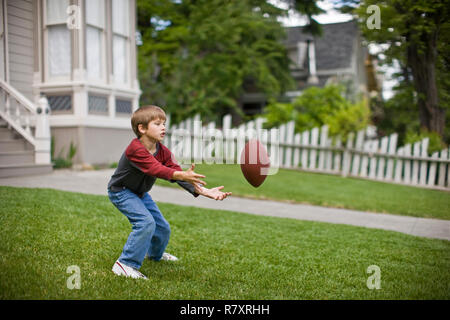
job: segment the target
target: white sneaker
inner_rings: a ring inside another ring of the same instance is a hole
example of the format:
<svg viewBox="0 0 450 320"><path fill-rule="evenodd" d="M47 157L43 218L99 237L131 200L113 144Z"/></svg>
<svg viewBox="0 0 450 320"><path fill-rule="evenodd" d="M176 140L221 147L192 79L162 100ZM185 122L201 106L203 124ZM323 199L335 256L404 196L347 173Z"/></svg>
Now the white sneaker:
<svg viewBox="0 0 450 320"><path fill-rule="evenodd" d="M162 256L161 260L166 261L177 261L178 259L178 258L168 253L164 252Z"/></svg>
<svg viewBox="0 0 450 320"><path fill-rule="evenodd" d="M112 270L116 275L130 277L136 279L148 279L146 276L141 273L136 269L126 265L122 263L117 260L113 266Z"/></svg>

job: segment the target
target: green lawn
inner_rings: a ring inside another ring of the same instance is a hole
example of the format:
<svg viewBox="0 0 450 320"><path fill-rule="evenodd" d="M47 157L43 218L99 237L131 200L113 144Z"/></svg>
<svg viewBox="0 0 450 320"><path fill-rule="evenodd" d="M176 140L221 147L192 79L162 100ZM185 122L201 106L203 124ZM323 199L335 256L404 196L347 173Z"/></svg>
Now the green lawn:
<svg viewBox="0 0 450 320"><path fill-rule="evenodd" d="M205 175L208 186L224 185L226 191L232 191L234 196L250 197L260 199L268 199L288 201L333 207L352 209L372 212L387 213L427 218L450 219L450 192L433 190L352 178L343 178L339 176L280 169L278 173L267 177L263 184L258 188L252 187L245 179L238 165L196 165L195 171ZM179 187L175 184L172 184L164 180L158 179L157 185Z"/></svg>
<svg viewBox="0 0 450 320"><path fill-rule="evenodd" d="M164 204L158 204L173 228L168 250L180 258L177 263L144 261L141 271L149 277L150 281L136 280L114 276L111 271L112 265L119 255L131 228L127 220L109 201L106 196L87 195L53 190L0 187L0 223L1 227L0 250L0 299L450 299L450 241L420 238L393 232L356 227L269 217ZM378 265L381 271L381 290L369 290L366 285L369 275L365 272L370 265ZM66 282L71 275L65 272L70 265L78 265L81 271L81 289L68 290Z"/></svg>

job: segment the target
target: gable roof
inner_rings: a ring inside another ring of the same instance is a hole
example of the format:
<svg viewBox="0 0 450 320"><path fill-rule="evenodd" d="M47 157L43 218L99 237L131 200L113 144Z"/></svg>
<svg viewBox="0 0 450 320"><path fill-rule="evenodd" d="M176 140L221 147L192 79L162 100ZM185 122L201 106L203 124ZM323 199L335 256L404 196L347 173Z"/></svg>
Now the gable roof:
<svg viewBox="0 0 450 320"><path fill-rule="evenodd" d="M307 33L303 32L306 27L287 27L287 37L285 44L288 48L296 46L298 42L305 42L314 39L316 56L316 64L318 70L325 70L347 68L351 67L351 62L355 40L359 33L357 24L355 20L352 20L347 22L327 24L322 24L321 26L323 31L322 36L316 36L314 37Z"/></svg>

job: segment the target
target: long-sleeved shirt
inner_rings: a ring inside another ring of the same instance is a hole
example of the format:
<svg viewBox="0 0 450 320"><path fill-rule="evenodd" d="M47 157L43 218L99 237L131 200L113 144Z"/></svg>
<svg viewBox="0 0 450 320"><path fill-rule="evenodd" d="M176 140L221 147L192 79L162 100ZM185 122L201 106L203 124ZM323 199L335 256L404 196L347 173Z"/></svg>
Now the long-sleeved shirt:
<svg viewBox="0 0 450 320"><path fill-rule="evenodd" d="M161 143L157 143L156 148L156 152L152 155L144 146L139 139L135 138L130 143L121 157L117 167L108 184L108 189L115 191L126 188L137 194L141 198L146 192L150 191L157 178L161 178L172 182L176 182L195 197L199 196L195 191L194 186L188 182L172 179L175 171L182 171L181 167L179 166L170 150Z"/></svg>

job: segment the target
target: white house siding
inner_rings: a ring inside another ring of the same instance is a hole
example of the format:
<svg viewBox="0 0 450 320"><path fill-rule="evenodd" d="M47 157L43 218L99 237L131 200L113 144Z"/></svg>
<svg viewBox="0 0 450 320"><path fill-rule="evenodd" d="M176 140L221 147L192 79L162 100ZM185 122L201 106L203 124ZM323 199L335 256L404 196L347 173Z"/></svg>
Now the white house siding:
<svg viewBox="0 0 450 320"><path fill-rule="evenodd" d="M32 87L33 81L33 65L34 61L33 40L33 5L32 0L8 0L7 5L8 42L9 66L9 83L29 99L33 101Z"/></svg>

